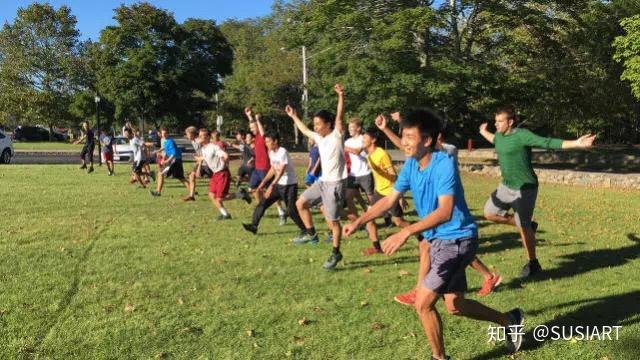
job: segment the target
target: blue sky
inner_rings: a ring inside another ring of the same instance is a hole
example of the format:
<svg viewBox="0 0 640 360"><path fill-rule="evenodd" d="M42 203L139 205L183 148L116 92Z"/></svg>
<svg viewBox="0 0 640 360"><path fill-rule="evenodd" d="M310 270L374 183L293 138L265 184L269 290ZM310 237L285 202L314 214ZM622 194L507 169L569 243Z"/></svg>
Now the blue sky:
<svg viewBox="0 0 640 360"><path fill-rule="evenodd" d="M197 18L214 19L218 23L231 18L241 19L262 16L270 13L273 0L148 0L156 6L173 12L177 21L181 22L190 17ZM0 0L0 23L11 22L15 16L18 8L25 7L34 2L47 2L57 8L62 5L66 5L70 7L78 22L77 26L81 33L82 38L98 39L100 30L109 25L113 24L113 9L124 3L128 5L137 2L132 0L52 0L45 1L29 0Z"/></svg>

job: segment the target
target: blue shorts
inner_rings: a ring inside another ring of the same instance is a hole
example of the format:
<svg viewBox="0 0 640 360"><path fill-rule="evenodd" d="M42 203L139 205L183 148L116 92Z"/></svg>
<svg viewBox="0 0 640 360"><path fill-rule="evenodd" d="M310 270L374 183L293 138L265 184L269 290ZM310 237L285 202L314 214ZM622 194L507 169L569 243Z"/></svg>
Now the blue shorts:
<svg viewBox="0 0 640 360"><path fill-rule="evenodd" d="M304 183L307 185L311 185L316 182L319 178L319 176L316 176L310 173L307 173L305 178Z"/></svg>
<svg viewBox="0 0 640 360"><path fill-rule="evenodd" d="M256 189L264 179L268 172L269 171L265 170L254 169L254 170L251 175L249 182L249 188L252 189Z"/></svg>

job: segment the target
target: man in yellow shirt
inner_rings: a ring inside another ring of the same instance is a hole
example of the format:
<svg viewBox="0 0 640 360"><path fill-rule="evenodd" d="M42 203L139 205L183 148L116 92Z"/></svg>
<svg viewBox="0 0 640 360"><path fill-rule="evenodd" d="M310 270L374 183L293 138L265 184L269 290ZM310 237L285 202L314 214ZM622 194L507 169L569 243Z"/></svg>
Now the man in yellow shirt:
<svg viewBox="0 0 640 360"><path fill-rule="evenodd" d="M374 192L371 205L392 192L397 175L390 156L383 148L377 146L377 142L380 135L376 128L371 128L366 130L363 136L363 146L368 155L367 160L369 166L372 172L374 180ZM362 251L364 255L382 254L380 243L377 237L377 229L374 225L373 232L370 236L373 246ZM390 211L393 223L397 226L404 227L410 225L403 220L403 212L398 202Z"/></svg>

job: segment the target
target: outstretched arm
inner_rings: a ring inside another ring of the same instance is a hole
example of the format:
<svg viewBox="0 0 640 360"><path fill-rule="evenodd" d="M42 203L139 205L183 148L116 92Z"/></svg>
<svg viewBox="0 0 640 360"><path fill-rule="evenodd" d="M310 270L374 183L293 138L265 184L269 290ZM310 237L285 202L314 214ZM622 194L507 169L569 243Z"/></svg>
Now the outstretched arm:
<svg viewBox="0 0 640 360"><path fill-rule="evenodd" d="M387 125L388 123L386 118L381 114L375 119L375 123L378 128L391 140L394 145L400 149L402 148L401 139L398 135L393 132Z"/></svg>
<svg viewBox="0 0 640 360"><path fill-rule="evenodd" d="M313 136L313 133L299 118L295 109L289 105L285 106L285 111L289 117L293 120L297 128L306 136L310 138L314 137Z"/></svg>
<svg viewBox="0 0 640 360"><path fill-rule="evenodd" d="M565 139L562 143L562 148L564 149L575 148L588 148L593 146L593 143L597 135L595 134L589 134L581 137L576 140L570 141Z"/></svg>
<svg viewBox="0 0 640 360"><path fill-rule="evenodd" d="M250 122L251 122L255 121L253 116L253 112L251 107L245 107L244 111L245 115L249 121Z"/></svg>
<svg viewBox="0 0 640 360"><path fill-rule="evenodd" d="M255 121L257 125L259 134L262 136L264 136L265 132L264 128L261 122L261 114L256 114L255 117Z"/></svg>
<svg viewBox="0 0 640 360"><path fill-rule="evenodd" d="M493 144L495 135L489 131L487 129L488 124L487 123L483 123L480 127L480 134L488 141Z"/></svg>
<svg viewBox="0 0 640 360"><path fill-rule="evenodd" d="M393 189L392 193L386 196L377 202L373 205L361 216L350 224L346 224L343 228L343 235L346 237L350 236L359 226L375 219L381 216L390 209L397 203L401 196L401 193Z"/></svg>
<svg viewBox="0 0 640 360"><path fill-rule="evenodd" d="M344 90L340 84L334 84L334 90L338 95L338 99L336 115L335 124L335 129L341 134L343 134L344 124L343 126L344 104Z"/></svg>

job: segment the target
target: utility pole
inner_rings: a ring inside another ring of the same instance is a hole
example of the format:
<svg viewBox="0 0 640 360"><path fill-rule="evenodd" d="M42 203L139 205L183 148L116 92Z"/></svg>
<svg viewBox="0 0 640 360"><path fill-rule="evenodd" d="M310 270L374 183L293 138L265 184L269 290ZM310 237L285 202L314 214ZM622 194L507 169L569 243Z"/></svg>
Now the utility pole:
<svg viewBox="0 0 640 360"><path fill-rule="evenodd" d="M306 46L302 45L302 50L303 86L303 95L302 99L303 107L303 118L306 122L308 118L308 86L307 79L308 81L307 63ZM295 125L294 128L295 144L298 145L299 143L299 133L298 129Z"/></svg>

